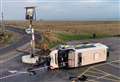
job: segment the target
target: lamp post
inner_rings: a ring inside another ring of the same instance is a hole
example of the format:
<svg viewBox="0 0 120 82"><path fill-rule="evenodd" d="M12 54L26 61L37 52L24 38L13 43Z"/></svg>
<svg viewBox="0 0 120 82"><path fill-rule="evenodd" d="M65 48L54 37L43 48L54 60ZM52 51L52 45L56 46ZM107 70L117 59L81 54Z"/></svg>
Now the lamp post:
<svg viewBox="0 0 120 82"><path fill-rule="evenodd" d="M26 17L25 15L26 20L29 20L29 28L27 29L26 30L27 33L30 34L31 34L31 39L32 37L31 41L30 45L31 43L31 48L30 55L31 53L31 58L34 57L35 51L35 41L34 28L32 26L32 21L36 19L36 14L35 7L31 6L33 7L25 7L26 11Z"/></svg>

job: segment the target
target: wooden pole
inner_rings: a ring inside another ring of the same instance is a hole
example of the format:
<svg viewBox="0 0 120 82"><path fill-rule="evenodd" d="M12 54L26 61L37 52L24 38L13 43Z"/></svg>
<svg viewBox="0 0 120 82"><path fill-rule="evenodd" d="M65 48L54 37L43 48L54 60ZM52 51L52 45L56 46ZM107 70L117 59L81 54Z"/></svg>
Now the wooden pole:
<svg viewBox="0 0 120 82"><path fill-rule="evenodd" d="M1 26L1 34L4 34L5 30L4 21L4 16L2 11L1 16L2 14Z"/></svg>

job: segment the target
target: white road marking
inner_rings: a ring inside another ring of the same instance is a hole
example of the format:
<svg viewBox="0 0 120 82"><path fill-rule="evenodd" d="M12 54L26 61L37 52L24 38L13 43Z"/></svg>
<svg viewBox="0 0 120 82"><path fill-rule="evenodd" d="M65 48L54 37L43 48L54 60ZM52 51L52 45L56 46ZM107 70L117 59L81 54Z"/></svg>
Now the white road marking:
<svg viewBox="0 0 120 82"><path fill-rule="evenodd" d="M13 74L6 76L0 78L0 80L7 78L13 77L21 74L29 74L31 72L25 71L19 71L15 70L11 70L7 72L13 73ZM43 67L31 70L32 71L44 70L44 69L48 68L48 66L44 66L46 67Z"/></svg>
<svg viewBox="0 0 120 82"><path fill-rule="evenodd" d="M115 60L113 61L112 61L105 63L93 66L93 68L100 66L107 64L110 64L111 63L120 61L120 60Z"/></svg>
<svg viewBox="0 0 120 82"><path fill-rule="evenodd" d="M24 73L16 73L11 75L5 76L0 78L0 80L8 78L15 76L22 74Z"/></svg>
<svg viewBox="0 0 120 82"><path fill-rule="evenodd" d="M13 70L9 70L11 71L7 71L14 74L17 73L30 73L26 71L21 71Z"/></svg>
<svg viewBox="0 0 120 82"><path fill-rule="evenodd" d="M120 80L111 79L107 77L104 77L104 79L113 81L114 82L118 82Z"/></svg>
<svg viewBox="0 0 120 82"><path fill-rule="evenodd" d="M44 70L48 68L50 66L45 66L43 67L38 68L31 70L33 71Z"/></svg>
<svg viewBox="0 0 120 82"><path fill-rule="evenodd" d="M110 75L111 74L106 74L106 75L99 77L95 78L97 79L101 79L105 77Z"/></svg>
<svg viewBox="0 0 120 82"><path fill-rule="evenodd" d="M105 74L110 74L102 70L96 69L98 68L92 68L95 70L101 72Z"/></svg>
<svg viewBox="0 0 120 82"><path fill-rule="evenodd" d="M109 79L111 78L106 78L107 75L101 78L97 78L99 79L103 79L108 80L115 82L118 82L120 80ZM100 81L95 81L98 79L94 80L89 79L89 80L86 81L89 82L98 82ZM108 74L108 76L109 76L109 75Z"/></svg>
<svg viewBox="0 0 120 82"><path fill-rule="evenodd" d="M110 63L108 64L116 68L120 68L120 66L118 65L112 64Z"/></svg>
<svg viewBox="0 0 120 82"><path fill-rule="evenodd" d="M92 75L86 74L84 74L91 77L95 77L96 79L96 80L101 79L110 80L116 82L119 80L109 79L111 78L106 78L104 77L111 76L111 74L107 74L103 76L100 77ZM91 80L88 80L88 82L90 81L91 82ZM96 82L97 81L95 81L95 82Z"/></svg>
<svg viewBox="0 0 120 82"><path fill-rule="evenodd" d="M97 79L103 79L110 80L114 82L117 82L119 80L109 79L111 78L106 78L107 76L111 76L111 74L107 74L100 77L92 75L86 74L85 73L86 76L95 77ZM87 80L90 81L91 82L91 80ZM89 70L89 72L90 72L90 71ZM95 80L95 82L96 82L96 81Z"/></svg>
<svg viewBox="0 0 120 82"><path fill-rule="evenodd" d="M24 73L29 73L29 72L25 72L25 71L21 72L19 71L14 74L3 77L0 78L1 81L2 79L9 78L9 77L12 77L17 75L24 74ZM87 72L92 68L96 69L96 68L93 67L97 67L98 66L104 65L104 64L100 64L100 65L92 66L85 70L80 76L77 77L80 77L86 73ZM35 69L31 71L37 71L37 70L41 70L47 68L48 66L45 67L41 67L42 68ZM120 60L115 60L115 61L112 61L107 63L117 62L117 61L120 61ZM110 73L104 72L105 71L99 70L99 71L101 71L107 74L109 74ZM120 77L114 76L114 75L110 74L112 76L116 77L116 78L119 78ZM106 62L105 64L107 64ZM98 70L98 69L97 69ZM10 71L9 72L10 72Z"/></svg>
<svg viewBox="0 0 120 82"><path fill-rule="evenodd" d="M96 68L93 69L103 72L112 76L118 79L120 79L119 77L112 74L106 72L102 70L100 70Z"/></svg>
<svg viewBox="0 0 120 82"><path fill-rule="evenodd" d="M96 67L100 66L114 62L116 62L120 61L120 60L113 60L115 61L111 61L103 64L92 66L87 69L81 74L77 77L80 77L86 73L92 68L102 72L106 74L108 76L109 75L110 75L117 78L118 79L120 78L116 76L108 73L104 71L100 70L94 67ZM106 76L103 76L103 78L106 77Z"/></svg>
<svg viewBox="0 0 120 82"><path fill-rule="evenodd" d="M84 75L88 76L98 78L100 78L98 76L86 74Z"/></svg>
<svg viewBox="0 0 120 82"><path fill-rule="evenodd" d="M99 81L98 81L90 79L90 80L85 81L87 82L101 82Z"/></svg>
<svg viewBox="0 0 120 82"><path fill-rule="evenodd" d="M0 61L0 65L2 63L8 62L10 60L14 59L16 57L21 55L23 53L17 53L19 54L16 53L15 55L5 60Z"/></svg>
<svg viewBox="0 0 120 82"><path fill-rule="evenodd" d="M16 70L11 70L7 72L14 73L19 72Z"/></svg>
<svg viewBox="0 0 120 82"><path fill-rule="evenodd" d="M101 75L105 75L103 73L96 71L90 71L92 70L88 71L88 72Z"/></svg>
<svg viewBox="0 0 120 82"><path fill-rule="evenodd" d="M87 69L80 75L77 77L80 77L89 71L92 67L90 67Z"/></svg>

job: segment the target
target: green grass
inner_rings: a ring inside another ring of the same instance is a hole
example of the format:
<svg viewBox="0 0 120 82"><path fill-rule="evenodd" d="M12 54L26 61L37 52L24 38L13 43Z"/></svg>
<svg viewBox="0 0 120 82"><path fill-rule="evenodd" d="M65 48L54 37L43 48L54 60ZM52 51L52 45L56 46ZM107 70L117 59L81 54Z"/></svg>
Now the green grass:
<svg viewBox="0 0 120 82"><path fill-rule="evenodd" d="M59 44L62 44L58 42L55 43L51 43L49 44L49 48L52 48Z"/></svg>
<svg viewBox="0 0 120 82"><path fill-rule="evenodd" d="M93 34L82 34L76 35L78 34L74 35L76 34L69 34L61 33L56 34L58 35L58 37L64 41L78 40L92 39L93 39ZM96 34L96 38L95 39L108 37L110 36L108 35L103 34L99 35L101 34Z"/></svg>
<svg viewBox="0 0 120 82"><path fill-rule="evenodd" d="M56 33L57 37L62 40L61 41L61 42L50 43L49 46L49 48L52 48L59 44L62 44L68 41L79 40L86 40L93 39L93 34L78 34L80 35L74 34L60 33ZM110 37L110 35L102 34L96 34L96 38L95 39L103 38Z"/></svg>

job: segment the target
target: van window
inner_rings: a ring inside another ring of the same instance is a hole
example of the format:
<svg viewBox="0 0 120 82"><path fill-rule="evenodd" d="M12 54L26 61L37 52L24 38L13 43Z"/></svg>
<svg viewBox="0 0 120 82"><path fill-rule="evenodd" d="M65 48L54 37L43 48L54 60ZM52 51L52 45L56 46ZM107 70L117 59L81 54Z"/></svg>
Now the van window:
<svg viewBox="0 0 120 82"><path fill-rule="evenodd" d="M91 48L96 47L93 45L87 45L83 44L85 45L79 45L74 48L76 49L80 49Z"/></svg>
<svg viewBox="0 0 120 82"><path fill-rule="evenodd" d="M78 64L80 67L82 60L82 58L81 53L78 53Z"/></svg>
<svg viewBox="0 0 120 82"><path fill-rule="evenodd" d="M55 64L57 64L57 59L58 61L57 57L57 54L55 54Z"/></svg>

